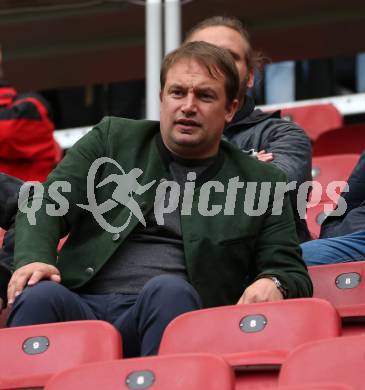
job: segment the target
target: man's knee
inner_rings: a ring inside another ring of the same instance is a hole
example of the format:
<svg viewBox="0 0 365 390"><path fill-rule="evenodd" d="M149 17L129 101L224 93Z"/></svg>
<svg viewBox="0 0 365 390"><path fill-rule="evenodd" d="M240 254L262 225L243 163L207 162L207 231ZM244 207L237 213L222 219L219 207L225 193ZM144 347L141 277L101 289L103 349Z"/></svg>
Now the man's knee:
<svg viewBox="0 0 365 390"><path fill-rule="evenodd" d="M60 298L62 291L64 287L57 283L50 281L42 281L33 286L25 288L23 292L17 297L15 301L15 305L22 303L26 303L27 305L36 304L38 308L47 303L51 303Z"/></svg>
<svg viewBox="0 0 365 390"><path fill-rule="evenodd" d="M54 322L59 320L56 315L62 306L62 294L66 288L52 281L42 281L31 287L27 287L16 299L9 316L7 325L11 327L38 324L43 323Z"/></svg>

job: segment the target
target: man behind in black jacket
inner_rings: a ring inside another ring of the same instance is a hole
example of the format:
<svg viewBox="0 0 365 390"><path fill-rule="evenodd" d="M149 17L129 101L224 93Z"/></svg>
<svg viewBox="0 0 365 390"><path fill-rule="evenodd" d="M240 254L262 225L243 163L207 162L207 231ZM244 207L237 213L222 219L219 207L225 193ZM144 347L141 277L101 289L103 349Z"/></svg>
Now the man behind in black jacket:
<svg viewBox="0 0 365 390"><path fill-rule="evenodd" d="M293 206L297 233L301 242L309 240L310 236L305 219L300 218L298 207L302 209L306 206L297 204L297 195L298 187L303 183L312 180L311 173L311 165L312 153L310 140L301 128L292 122L281 119L279 113L265 113L255 107L254 100L246 94L248 89L254 86L254 70L260 65L251 46L249 34L238 19L222 16L216 16L202 21L194 27L188 34L185 41L204 41L228 49L234 58L239 74L241 87L239 92L240 108L231 123L224 129L224 137L238 146L242 151L250 154L265 162L271 162L287 174L288 182L296 182L296 189L290 191L291 201Z"/></svg>

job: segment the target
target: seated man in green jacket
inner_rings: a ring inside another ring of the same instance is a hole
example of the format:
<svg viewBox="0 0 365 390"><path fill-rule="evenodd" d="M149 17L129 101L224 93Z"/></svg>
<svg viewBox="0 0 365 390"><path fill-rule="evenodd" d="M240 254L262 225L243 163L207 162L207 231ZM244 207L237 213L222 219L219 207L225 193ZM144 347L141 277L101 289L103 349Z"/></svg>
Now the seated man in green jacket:
<svg viewBox="0 0 365 390"><path fill-rule="evenodd" d="M106 118L70 149L44 185L35 185L34 194L25 201L27 189L21 192L20 208L16 222L15 270L8 288L8 301L13 307L7 324L12 326L74 320L101 319L112 323L123 335L123 350L126 357L156 354L164 328L179 314L204 307L278 300L312 295L312 286L302 259L289 200L276 189L286 183L286 176L279 169L251 158L221 138L224 127L234 116L238 103L239 77L232 57L226 50L207 43L193 41L165 57L161 71L161 122ZM68 234L68 239L58 255L57 250L58 240Z"/></svg>

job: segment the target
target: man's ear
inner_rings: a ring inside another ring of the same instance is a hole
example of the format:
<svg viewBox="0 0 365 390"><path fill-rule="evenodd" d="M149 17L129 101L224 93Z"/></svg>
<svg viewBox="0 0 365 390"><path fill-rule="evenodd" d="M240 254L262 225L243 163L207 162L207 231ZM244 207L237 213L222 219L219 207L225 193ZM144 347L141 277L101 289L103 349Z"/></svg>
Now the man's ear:
<svg viewBox="0 0 365 390"><path fill-rule="evenodd" d="M252 88L254 85L255 78L254 74L254 70L252 70L248 73L247 82L247 88Z"/></svg>
<svg viewBox="0 0 365 390"><path fill-rule="evenodd" d="M160 101L161 103L162 101L163 92L161 89L159 93Z"/></svg>
<svg viewBox="0 0 365 390"><path fill-rule="evenodd" d="M227 105L225 115L225 119L226 123L227 123L231 122L239 106L239 102L238 99L234 99L232 102Z"/></svg>

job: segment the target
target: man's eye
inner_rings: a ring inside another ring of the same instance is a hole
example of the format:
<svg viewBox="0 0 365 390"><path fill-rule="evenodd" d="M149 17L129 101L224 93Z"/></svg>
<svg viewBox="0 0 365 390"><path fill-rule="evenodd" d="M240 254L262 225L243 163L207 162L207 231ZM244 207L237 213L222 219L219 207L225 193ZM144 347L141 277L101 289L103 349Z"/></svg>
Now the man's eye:
<svg viewBox="0 0 365 390"><path fill-rule="evenodd" d="M213 96L210 94L206 93L202 93L201 95L200 93L200 98L204 101L211 101L213 100Z"/></svg>
<svg viewBox="0 0 365 390"><path fill-rule="evenodd" d="M172 90L170 93L172 96L179 97L183 95L183 91L179 90Z"/></svg>

